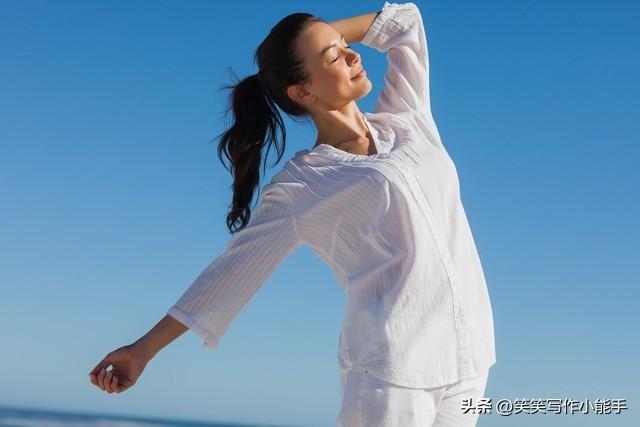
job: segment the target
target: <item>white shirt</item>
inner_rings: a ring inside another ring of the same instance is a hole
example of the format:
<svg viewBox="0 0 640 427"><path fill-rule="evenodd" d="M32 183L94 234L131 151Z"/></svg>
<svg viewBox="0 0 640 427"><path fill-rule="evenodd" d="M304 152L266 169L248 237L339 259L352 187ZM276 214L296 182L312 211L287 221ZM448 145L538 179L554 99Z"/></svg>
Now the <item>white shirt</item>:
<svg viewBox="0 0 640 427"><path fill-rule="evenodd" d="M374 376L402 386L420 388L442 386L477 375L495 363L494 331L491 305L481 264L460 197L457 171L440 138L430 108L427 42L419 9L412 3L386 3L360 43L387 53L388 63L383 89L373 113L362 113L378 152L372 155L353 154L326 144L298 151L263 189L247 227L232 235L226 250L207 267L167 313L183 323L204 340L204 347L215 348L233 320L279 264L304 244L329 265L347 297L339 343L338 360L343 373L358 365Z"/></svg>

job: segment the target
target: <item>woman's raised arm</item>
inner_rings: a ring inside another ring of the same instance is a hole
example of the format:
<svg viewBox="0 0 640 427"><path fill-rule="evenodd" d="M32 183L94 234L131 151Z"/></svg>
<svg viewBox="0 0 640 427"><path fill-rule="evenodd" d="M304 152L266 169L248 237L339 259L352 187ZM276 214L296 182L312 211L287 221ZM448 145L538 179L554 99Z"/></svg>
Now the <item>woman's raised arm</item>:
<svg viewBox="0 0 640 427"><path fill-rule="evenodd" d="M431 115L429 81L429 63L427 43L424 24L419 9L415 4L410 2L401 4L385 2L382 9L360 42L364 45L386 53L388 64L384 79L384 86L376 104L374 111L392 113L415 112L425 118L429 119Z"/></svg>
<svg viewBox="0 0 640 427"><path fill-rule="evenodd" d="M335 30L344 35L346 43L360 42L370 27L374 20L381 11L354 16L333 21L329 23Z"/></svg>

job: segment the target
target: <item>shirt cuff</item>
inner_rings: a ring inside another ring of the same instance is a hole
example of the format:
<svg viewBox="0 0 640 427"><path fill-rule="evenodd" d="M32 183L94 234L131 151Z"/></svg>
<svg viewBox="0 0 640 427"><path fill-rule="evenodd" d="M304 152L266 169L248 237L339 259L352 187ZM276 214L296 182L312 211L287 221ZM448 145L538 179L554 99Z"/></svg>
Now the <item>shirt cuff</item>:
<svg viewBox="0 0 640 427"><path fill-rule="evenodd" d="M385 42L388 38L387 32L382 31L385 22L394 15L399 5L385 1L383 6L380 12L374 20L360 42L362 44L371 47L377 48Z"/></svg>
<svg viewBox="0 0 640 427"><path fill-rule="evenodd" d="M211 349L216 349L219 344L219 338L209 332L203 327L192 317L178 308L178 307L174 305L166 313L185 325L203 340L203 347Z"/></svg>

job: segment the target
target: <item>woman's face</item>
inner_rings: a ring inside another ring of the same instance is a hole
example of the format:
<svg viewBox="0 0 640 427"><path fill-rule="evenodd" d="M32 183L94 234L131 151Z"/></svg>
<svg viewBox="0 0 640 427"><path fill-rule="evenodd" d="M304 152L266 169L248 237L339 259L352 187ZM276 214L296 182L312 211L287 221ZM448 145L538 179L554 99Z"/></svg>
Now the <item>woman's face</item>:
<svg viewBox="0 0 640 427"><path fill-rule="evenodd" d="M296 41L296 50L303 60L310 77L310 81L302 85L290 86L288 92L291 97L309 110L316 109L339 109L350 102L363 97L368 94L372 87L360 60L360 55L349 47L342 35L329 24L322 22L313 22L301 33Z"/></svg>

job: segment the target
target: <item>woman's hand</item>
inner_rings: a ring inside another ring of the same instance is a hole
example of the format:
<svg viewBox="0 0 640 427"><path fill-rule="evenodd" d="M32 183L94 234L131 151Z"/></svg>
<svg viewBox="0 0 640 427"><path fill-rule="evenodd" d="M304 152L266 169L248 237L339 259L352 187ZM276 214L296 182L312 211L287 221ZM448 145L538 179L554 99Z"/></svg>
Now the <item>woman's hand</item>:
<svg viewBox="0 0 640 427"><path fill-rule="evenodd" d="M102 361L89 373L90 381L96 386L109 393L119 393L126 390L135 384L148 362L163 348L189 329L188 327L169 315L165 315L149 332L132 344L121 347L106 355ZM105 370L109 365L113 367L110 371Z"/></svg>
<svg viewBox="0 0 640 427"><path fill-rule="evenodd" d="M134 385L144 369L146 365L152 357L134 344L130 344L119 348L107 354L95 367L89 374L91 383L103 390L109 393L120 393L128 389ZM113 366L110 371L105 370L110 366Z"/></svg>

